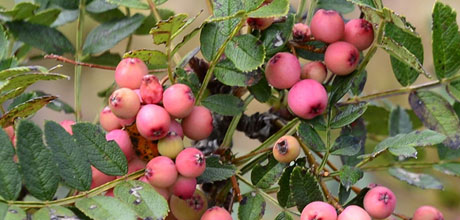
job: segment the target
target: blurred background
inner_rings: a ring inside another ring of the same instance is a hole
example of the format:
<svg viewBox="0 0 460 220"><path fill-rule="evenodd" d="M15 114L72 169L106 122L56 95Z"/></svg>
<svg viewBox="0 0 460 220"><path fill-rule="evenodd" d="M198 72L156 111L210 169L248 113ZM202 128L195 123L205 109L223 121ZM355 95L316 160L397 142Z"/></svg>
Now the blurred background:
<svg viewBox="0 0 460 220"><path fill-rule="evenodd" d="M385 171L367 174L358 184L361 188L371 183L378 183L390 187L398 197L397 212L411 216L417 207L424 204L437 206L444 214L446 220L460 220L460 179L434 173L433 175L442 179L445 186L444 191L422 190L405 184L396 180ZM431 38L431 13L435 0L383 0L385 6L392 9L397 13L406 16L408 21L414 25L417 31L422 37L425 52L424 61L424 66L428 72L435 73L432 61ZM112 84L115 72L83 67L82 80L82 113L84 121L93 121L95 117L105 105L96 93ZM367 94L400 87L393 74L389 58L390 57L380 49L368 65L368 81L362 94ZM70 76L71 80L67 81L63 80L59 81L39 82L28 90L41 90L47 93L57 95L66 102L73 105L73 78L74 66L63 63L64 67L56 71ZM179 13L184 13L195 16L200 10L204 11L185 34L196 27L209 16L205 0L170 0L159 8L167 8ZM44 119L51 119L57 121L68 119L73 119L73 115L68 115L43 108L32 118L39 124L43 124ZM235 151L243 155L258 145L258 141L250 140L239 132L234 139ZM140 36L135 34L131 49L139 49L144 48L161 50L164 48L153 45L152 38L148 35ZM75 46L76 21L59 28ZM197 36L179 51L180 55L184 55L199 45L199 36ZM279 210L268 203L264 219L274 219ZM98 24L87 15L84 26L85 30L84 37ZM407 96L403 95L391 98L388 100L408 108ZM58 62L51 60L39 60L27 63L31 65L42 65L48 67L55 66ZM250 105L248 114L268 110L267 106L254 103ZM110 51L123 54L128 40L124 40ZM440 0L458 10L460 9L460 0ZM0 5L8 9L12 8L15 0L1 0ZM420 157L437 159L435 151L428 151ZM359 18L359 10L355 9L354 13L346 14L346 18ZM425 82L430 80L421 75L415 84ZM296 8L300 0L291 0L292 6ZM31 53L41 55L41 51L35 50ZM460 23L460 17L457 17L456 21ZM183 37L178 37L175 41L179 41ZM337 184L330 187L337 189ZM138 11L145 14L149 11ZM250 188L244 188L246 192Z"/></svg>

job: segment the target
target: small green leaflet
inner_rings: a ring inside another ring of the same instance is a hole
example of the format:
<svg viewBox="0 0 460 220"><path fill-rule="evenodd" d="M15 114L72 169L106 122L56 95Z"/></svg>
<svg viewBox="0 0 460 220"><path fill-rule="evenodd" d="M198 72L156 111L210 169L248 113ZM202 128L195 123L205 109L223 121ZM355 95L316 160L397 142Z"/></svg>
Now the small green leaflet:
<svg viewBox="0 0 460 220"><path fill-rule="evenodd" d="M5 113L0 119L0 126L5 127L13 124L14 120L17 118L23 117L21 118L27 117L33 114L52 101L58 97L52 96L43 96L41 97L35 98L27 101L16 106L12 109Z"/></svg>
<svg viewBox="0 0 460 220"><path fill-rule="evenodd" d="M286 167L286 164L279 163L273 156L270 156L268 160L268 164L264 165L259 164L254 167L251 172L251 180L253 184L259 188L264 189L266 189L276 183L281 176L285 167Z"/></svg>
<svg viewBox="0 0 460 220"><path fill-rule="evenodd" d="M206 107L212 111L223 115L230 116L234 116L239 114L243 112L244 110L244 104L242 100L232 95L222 94L217 94L208 97L202 101L202 105Z"/></svg>
<svg viewBox="0 0 460 220"><path fill-rule="evenodd" d="M19 166L14 162L13 158L15 154L15 150L10 139L3 129L0 129L0 173L3 175L0 175L0 185L3 185L0 188L0 196L7 200L14 200L18 197L21 190L22 183L21 176L19 172Z"/></svg>
<svg viewBox="0 0 460 220"><path fill-rule="evenodd" d="M391 168L388 170L390 174L396 178L409 184L424 189L435 189L442 190L443 188L443 184L437 179L427 174L422 174L410 172L404 169L400 168Z"/></svg>
<svg viewBox="0 0 460 220"><path fill-rule="evenodd" d="M166 68L168 60L167 55L162 52L157 50L141 49L139 50L130 51L124 54L123 58L138 58L145 62L149 69L157 69Z"/></svg>
<svg viewBox="0 0 460 220"><path fill-rule="evenodd" d="M241 35L234 38L230 41L225 50L226 55L234 64L236 68L240 70L245 72L254 70L262 65L264 61L265 57L265 49L263 45L257 38L249 34Z"/></svg>
<svg viewBox="0 0 460 220"><path fill-rule="evenodd" d="M251 17L256 18L273 17L277 17L284 16L288 13L289 9L289 0L274 0L271 3L261 7L254 11L249 13L248 16Z"/></svg>
<svg viewBox="0 0 460 220"><path fill-rule="evenodd" d="M317 180L313 175L304 168L300 166L296 166L292 172L290 180L291 192L293 198L296 203L298 210L303 210L304 207L311 202L316 201L324 201L324 199Z"/></svg>
<svg viewBox="0 0 460 220"><path fill-rule="evenodd" d="M106 196L96 196L94 197L81 199L76 202L75 206L88 216L96 220L105 220L109 219L118 220L137 220L136 214L127 204L115 198Z"/></svg>
<svg viewBox="0 0 460 220"><path fill-rule="evenodd" d="M263 216L265 211L266 203L263 197L256 192L250 192L245 194L244 194L238 210L238 217L239 219L248 220L258 220L262 219Z"/></svg>
<svg viewBox="0 0 460 220"><path fill-rule="evenodd" d="M197 177L197 182L200 183L211 183L217 181L221 181L229 178L234 175L235 175L236 169L237 168L233 165L229 164L224 164L220 161L218 156L211 156L206 158L206 168L204 172L201 176Z"/></svg>

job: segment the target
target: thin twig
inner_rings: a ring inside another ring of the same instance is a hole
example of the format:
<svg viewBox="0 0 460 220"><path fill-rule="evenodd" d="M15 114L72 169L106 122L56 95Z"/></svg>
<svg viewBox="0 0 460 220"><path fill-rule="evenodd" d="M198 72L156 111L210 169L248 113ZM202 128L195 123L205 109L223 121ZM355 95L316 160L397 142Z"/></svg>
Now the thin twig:
<svg viewBox="0 0 460 220"><path fill-rule="evenodd" d="M395 213L393 213L391 214L401 219L406 220L410 220L411 218L401 214Z"/></svg>
<svg viewBox="0 0 460 220"><path fill-rule="evenodd" d="M248 158L252 158L254 156L270 151L272 151L272 148L264 148L266 149L262 149L258 151L252 152L249 153L240 157L236 158L232 160L232 164L238 163L239 161L244 160Z"/></svg>
<svg viewBox="0 0 460 220"><path fill-rule="evenodd" d="M238 202L242 201L242 198L241 191L238 184L236 176L232 176L231 178L232 186L238 199Z"/></svg>
<svg viewBox="0 0 460 220"><path fill-rule="evenodd" d="M335 198L330 192L323 180L320 179L319 182L322 189L324 195L329 202L330 203L339 211L339 213L343 211L343 207L339 204Z"/></svg>

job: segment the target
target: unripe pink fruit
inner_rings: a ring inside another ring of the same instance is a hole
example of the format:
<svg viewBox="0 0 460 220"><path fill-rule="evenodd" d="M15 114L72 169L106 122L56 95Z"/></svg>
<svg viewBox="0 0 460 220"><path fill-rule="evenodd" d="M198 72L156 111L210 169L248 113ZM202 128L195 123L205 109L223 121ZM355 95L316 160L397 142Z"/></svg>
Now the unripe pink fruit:
<svg viewBox="0 0 460 220"><path fill-rule="evenodd" d="M184 137L184 135L182 127L180 123L173 119L172 118L170 125L169 133L172 133L173 132L179 136L183 139Z"/></svg>
<svg viewBox="0 0 460 220"><path fill-rule="evenodd" d="M140 91L142 101L146 104L155 104L159 103L162 99L163 95L163 88L159 81L157 77L153 75L145 75L142 80Z"/></svg>
<svg viewBox="0 0 460 220"><path fill-rule="evenodd" d="M353 45L347 42L340 41L332 44L327 47L324 60L327 68L332 72L337 75L347 75L354 71L357 67L359 60L360 55L358 49Z"/></svg>
<svg viewBox="0 0 460 220"><path fill-rule="evenodd" d="M314 61L304 65L301 70L301 79L311 79L315 80L320 83L323 83L327 76L327 71L326 67L322 62L318 61Z"/></svg>
<svg viewBox="0 0 460 220"><path fill-rule="evenodd" d="M112 113L111 109L107 106L101 112L99 116L99 121L101 126L104 130L109 131L116 129L118 129L122 127L119 122L119 119Z"/></svg>
<svg viewBox="0 0 460 220"><path fill-rule="evenodd" d="M182 137L178 136L175 132L171 132L173 133L170 133L165 137L159 140L157 145L158 147L158 151L160 155L168 157L172 159L176 158L176 157L184 148Z"/></svg>
<svg viewBox="0 0 460 220"><path fill-rule="evenodd" d="M274 157L278 162L283 163L289 163L294 160L299 156L300 152L300 145L298 141L295 137L289 135L285 135L277 140L273 148L273 153Z"/></svg>
<svg viewBox="0 0 460 220"><path fill-rule="evenodd" d="M136 125L139 132L143 137L149 140L157 140L162 138L166 136L168 132L171 121L169 114L165 110L165 109L157 105L153 104L149 104L141 107L137 115L136 120Z"/></svg>
<svg viewBox="0 0 460 220"><path fill-rule="evenodd" d="M115 72L115 80L119 87L123 88L138 89L141 85L142 80L143 76L148 74L148 69L144 62L137 58L124 58L117 66Z"/></svg>
<svg viewBox="0 0 460 220"><path fill-rule="evenodd" d="M288 105L294 114L304 119L311 119L323 113L327 106L327 99L328 101L327 93L325 89L321 84L314 80L310 79L306 79L300 81L293 86L290 90L288 94Z"/></svg>
<svg viewBox="0 0 460 220"><path fill-rule="evenodd" d="M138 112L140 107L140 103L139 99L137 95L133 90L126 88L122 88L113 92L109 99L109 106L111 110L118 118L125 119L130 119L136 116L137 112Z"/></svg>
<svg viewBox="0 0 460 220"><path fill-rule="evenodd" d="M389 189L380 185L369 190L366 194L364 198L364 207L368 214L374 218L383 219L389 217L393 212L396 206L396 198L393 192Z"/></svg>
<svg viewBox="0 0 460 220"><path fill-rule="evenodd" d="M247 21L248 25L252 27L253 29L260 30L264 30L266 29L273 24L274 20L274 17L271 17L267 18L248 18Z"/></svg>
<svg viewBox="0 0 460 220"><path fill-rule="evenodd" d="M99 186L116 179L116 176L110 176L103 173L95 168L96 167L91 166L92 174L92 183L90 188L92 189Z"/></svg>
<svg viewBox="0 0 460 220"><path fill-rule="evenodd" d="M413 220L444 220L443 214L437 209L431 206L421 206L416 210L412 219Z"/></svg>
<svg viewBox="0 0 460 220"><path fill-rule="evenodd" d="M170 201L170 208L171 212L177 219L182 220L200 220L201 217L206 210L208 205L207 202L206 197L204 193L198 190L196 190L193 196L189 199L183 200L176 196L172 195Z"/></svg>
<svg viewBox="0 0 460 220"><path fill-rule="evenodd" d="M290 53L286 52L281 52L274 55L268 62L265 71L265 75L269 84L276 88L280 89L284 89L291 88L296 82L300 80L301 66L296 56Z"/></svg>
<svg viewBox="0 0 460 220"><path fill-rule="evenodd" d="M343 38L344 32L344 22L341 16L338 12L333 10L329 10L319 9L314 15L311 21L310 28L313 36L318 40L327 43L333 43Z"/></svg>
<svg viewBox="0 0 460 220"><path fill-rule="evenodd" d="M118 145L121 149L125 155L128 161L131 160L134 154L133 146L131 142L129 134L125 131L120 129L115 129L106 134L106 139L107 141L114 140Z"/></svg>
<svg viewBox="0 0 460 220"><path fill-rule="evenodd" d="M307 206L306 205L302 211L301 215L300 220L335 220L337 219L337 215L336 211L333 206L327 203L319 201L309 203Z"/></svg>
<svg viewBox="0 0 460 220"><path fill-rule="evenodd" d="M223 208L217 206L213 206L215 207L210 208L205 212L201 218L201 220L232 220L232 218L229 212Z"/></svg>
<svg viewBox="0 0 460 220"><path fill-rule="evenodd" d="M192 177L194 178L199 176L205 171L206 165L206 161L204 156L202 152L199 150L195 148L191 147L189 147L180 152L176 158L176 163L177 171L182 175L186 177Z"/></svg>
<svg viewBox="0 0 460 220"><path fill-rule="evenodd" d="M373 27L371 23L364 19L352 19L345 25L344 34L344 40L352 44L359 50L364 50L368 48L372 43L374 39L374 34Z"/></svg>
<svg viewBox="0 0 460 220"><path fill-rule="evenodd" d="M71 120L64 120L59 123L69 134L73 135L72 127L71 126L75 124L75 121Z"/></svg>
<svg viewBox="0 0 460 220"><path fill-rule="evenodd" d="M371 220L371 218L367 212L365 210L358 206L354 205L349 205L351 206L346 207L340 215L339 215L337 220Z"/></svg>
<svg viewBox="0 0 460 220"><path fill-rule="evenodd" d="M146 168L146 165L147 163L140 159L136 156L133 156L132 160L128 162L128 170L127 174L131 174L132 173L140 170Z"/></svg>
<svg viewBox="0 0 460 220"><path fill-rule="evenodd" d="M201 106L195 106L192 111L187 117L183 119L181 124L184 134L191 139L196 140L201 140L206 138L212 133L213 127L213 120L211 112L205 107Z"/></svg>
<svg viewBox="0 0 460 220"><path fill-rule="evenodd" d="M181 176L179 176L173 186L172 189L173 194L178 197L182 199L188 199L192 197L196 189L196 187L197 183L196 178L192 178Z"/></svg>
<svg viewBox="0 0 460 220"><path fill-rule="evenodd" d="M189 115L193 109L195 101L194 95L191 89L187 85L178 83L173 85L166 89L163 95L163 105L167 112L173 116L177 118L183 118Z"/></svg>
<svg viewBox="0 0 460 220"><path fill-rule="evenodd" d="M309 26L305 24L301 23L296 23L293 27L293 38L294 40L304 42L309 40L311 36L311 31Z"/></svg>
<svg viewBox="0 0 460 220"><path fill-rule="evenodd" d="M145 171L145 176L152 185L158 187L165 188L173 185L176 180L178 175L175 164L169 157L159 156L154 158L148 162L147 167Z"/></svg>

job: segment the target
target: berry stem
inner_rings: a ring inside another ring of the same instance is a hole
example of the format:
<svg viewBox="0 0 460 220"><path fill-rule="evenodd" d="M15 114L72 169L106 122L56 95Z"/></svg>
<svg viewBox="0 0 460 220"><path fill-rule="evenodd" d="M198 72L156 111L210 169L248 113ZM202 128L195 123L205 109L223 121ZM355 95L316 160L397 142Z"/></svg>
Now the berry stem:
<svg viewBox="0 0 460 220"><path fill-rule="evenodd" d="M339 211L340 214L343 210L343 207L338 203L336 199L330 192L327 187L325 183L322 179L319 179L319 182L323 193L325 197L329 202L331 204Z"/></svg>
<svg viewBox="0 0 460 220"><path fill-rule="evenodd" d="M130 50L132 42L133 34L130 34L128 40L125 50L125 52L131 51ZM127 6L126 8L125 6L126 12L127 17L130 17L131 15L130 10Z"/></svg>
<svg viewBox="0 0 460 220"><path fill-rule="evenodd" d="M404 220L410 220L411 218L401 214L396 213L392 213L392 215Z"/></svg>
<svg viewBox="0 0 460 220"><path fill-rule="evenodd" d="M237 158L233 159L232 162L233 164L237 164L239 162L248 158L251 158L257 155L267 152L272 151L272 148L267 148L254 152L252 152Z"/></svg>
<svg viewBox="0 0 460 220"><path fill-rule="evenodd" d="M76 42L76 51L75 56L76 62L80 62L82 58L83 33L84 27L85 4L85 0L81 0L80 2L79 9L79 14L77 23ZM82 68L80 65L76 65L74 69L75 69L74 74L74 101L75 115L75 119L77 122L80 121L81 117L81 106L80 99L81 77L81 72Z"/></svg>
<svg viewBox="0 0 460 220"><path fill-rule="evenodd" d="M237 196L238 200L239 203L242 199L241 191L238 184L236 176L235 175L231 177L232 186L235 192L236 198Z"/></svg>

